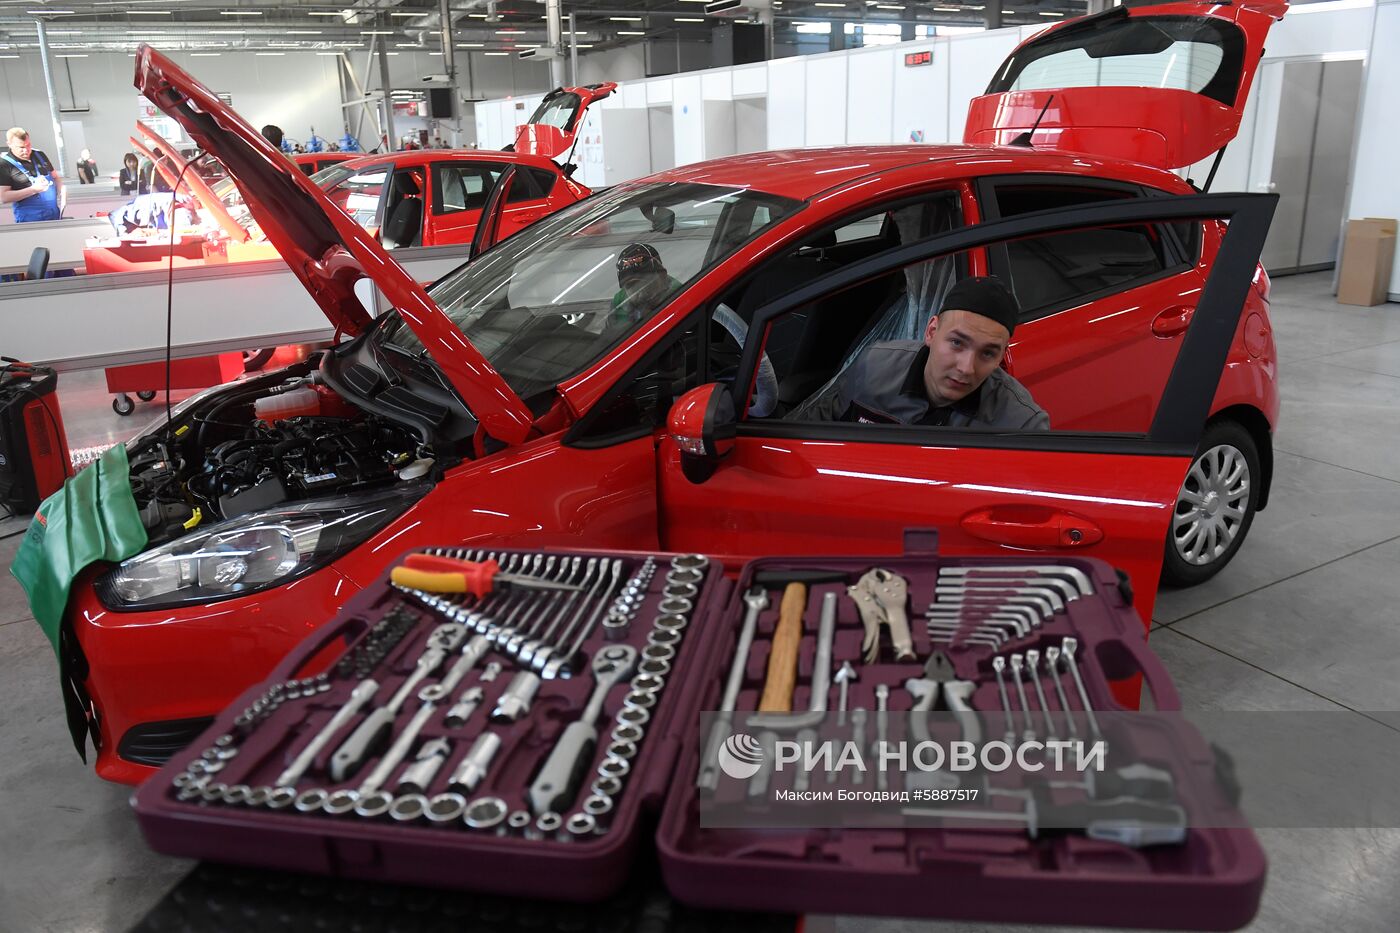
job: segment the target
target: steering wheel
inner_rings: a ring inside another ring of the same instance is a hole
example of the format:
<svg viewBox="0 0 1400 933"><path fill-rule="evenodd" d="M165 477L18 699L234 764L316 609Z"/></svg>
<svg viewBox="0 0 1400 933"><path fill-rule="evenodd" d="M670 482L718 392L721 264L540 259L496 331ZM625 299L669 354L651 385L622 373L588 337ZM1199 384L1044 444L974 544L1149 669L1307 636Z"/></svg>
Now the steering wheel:
<svg viewBox="0 0 1400 933"><path fill-rule="evenodd" d="M766 352L760 357L755 384L755 397L748 410L750 415L761 418L771 415L778 402L778 382L774 368ZM721 303L716 309L714 315L715 322L719 323L742 350L747 336L748 326L731 308Z"/></svg>

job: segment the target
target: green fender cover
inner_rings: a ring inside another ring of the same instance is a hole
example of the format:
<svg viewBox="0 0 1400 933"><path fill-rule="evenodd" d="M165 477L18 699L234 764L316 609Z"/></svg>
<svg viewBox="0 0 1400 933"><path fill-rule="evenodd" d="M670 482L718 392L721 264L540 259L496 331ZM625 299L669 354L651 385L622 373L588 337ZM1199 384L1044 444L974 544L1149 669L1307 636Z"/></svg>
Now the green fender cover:
<svg viewBox="0 0 1400 933"><path fill-rule="evenodd" d="M108 449L94 464L82 470L41 503L19 547L10 571L26 591L33 616L59 654L60 628L72 582L83 569L97 561L118 562L141 551L149 540L130 487L128 459L124 444Z"/></svg>

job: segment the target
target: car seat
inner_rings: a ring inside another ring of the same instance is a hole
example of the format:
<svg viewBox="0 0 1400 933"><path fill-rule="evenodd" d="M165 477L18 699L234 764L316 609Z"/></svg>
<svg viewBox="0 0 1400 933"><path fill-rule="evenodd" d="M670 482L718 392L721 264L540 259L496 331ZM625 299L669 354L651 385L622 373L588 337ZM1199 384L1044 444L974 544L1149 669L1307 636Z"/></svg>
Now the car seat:
<svg viewBox="0 0 1400 933"><path fill-rule="evenodd" d="M840 376L873 343L892 340L921 340L929 321L960 274L960 256L945 256L905 267L902 288L884 303L880 311L871 318L863 331L852 340L843 344L847 349L835 370L823 384L784 414L785 420L805 421L814 409L823 404L834 394ZM911 243L950 231L961 223L955 201L951 200L932 200L893 211L891 216L899 235L900 244Z"/></svg>
<svg viewBox="0 0 1400 933"><path fill-rule="evenodd" d="M37 280L45 278L50 259L50 252L48 248L42 247L35 247L31 255L24 278L26 280Z"/></svg>
<svg viewBox="0 0 1400 933"><path fill-rule="evenodd" d="M381 232L381 243L387 249L404 248L418 245L421 238L423 215L423 205L420 185L412 172L399 172L394 175L393 183L397 190L398 197L391 206Z"/></svg>

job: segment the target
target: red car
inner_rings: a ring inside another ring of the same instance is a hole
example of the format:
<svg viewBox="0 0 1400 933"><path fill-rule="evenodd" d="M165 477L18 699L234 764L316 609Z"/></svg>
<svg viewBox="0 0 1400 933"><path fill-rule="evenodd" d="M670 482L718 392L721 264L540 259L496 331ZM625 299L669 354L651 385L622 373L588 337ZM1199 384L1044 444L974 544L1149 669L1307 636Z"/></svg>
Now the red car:
<svg viewBox="0 0 1400 933"><path fill-rule="evenodd" d="M507 236L556 211L591 195L591 190L568 177L556 162L544 156L483 150L450 150L428 149L365 156L333 165L316 173L312 180L328 193L331 201L368 229L377 231L384 247L395 248L471 243L486 196L508 166L518 167L502 219L502 236Z"/></svg>
<svg viewBox="0 0 1400 933"><path fill-rule="evenodd" d="M301 170L305 174L310 175L339 163L363 156L363 153L340 152L319 152L317 153L298 153L291 156L292 160Z"/></svg>
<svg viewBox="0 0 1400 933"><path fill-rule="evenodd" d="M852 147L745 155L677 169L611 189L536 223L423 290L365 233L205 88L149 47L138 55L137 86L229 167L263 229L348 340L302 364L200 394L128 444L133 483L152 538L146 551L118 565L92 566L73 584L62 665L75 734L95 737L101 777L138 782L408 547L469 542L700 551L734 564L757 554L898 554L907 528L937 528L943 552L1081 554L1106 558L1127 574L1146 625L1165 558L1174 575L1211 574L1235 552L1270 485L1270 431L1279 410L1266 280L1255 264L1274 201L1268 195L1199 196L1167 167L1196 161L1233 136L1275 7L1179 5L1117 10L1049 30L1016 51L969 116L969 146ZM1053 432L1008 433L814 421L807 415L870 340L918 335L951 280L988 271L1009 279L1025 309L1008 365L1050 414ZM637 308L617 289L616 256L634 242L654 247L667 270L653 307ZM1112 75L1124 56L1138 88L1071 86L1056 69ZM397 310L373 319L355 295L357 278L369 275ZM510 171L488 197L479 245L490 246ZM1091 140L1099 155L1047 148L1063 138ZM1142 125L1161 126L1156 150L1141 145ZM1001 143L1028 131L1033 145Z"/></svg>

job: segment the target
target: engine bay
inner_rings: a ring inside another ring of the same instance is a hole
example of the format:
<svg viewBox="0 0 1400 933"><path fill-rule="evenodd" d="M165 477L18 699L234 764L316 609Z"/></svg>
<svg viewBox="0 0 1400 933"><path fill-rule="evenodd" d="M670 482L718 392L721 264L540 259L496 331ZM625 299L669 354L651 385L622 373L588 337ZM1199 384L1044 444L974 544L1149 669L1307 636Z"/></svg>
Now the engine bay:
<svg viewBox="0 0 1400 933"><path fill-rule="evenodd" d="M205 524L271 508L294 501L345 495L421 478L433 470L434 454L415 432L387 418L361 410L321 384L311 367L304 365L214 393L128 445L131 487L151 545L163 543ZM292 407L284 402L291 397L309 400ZM269 416L263 408L279 412Z"/></svg>

